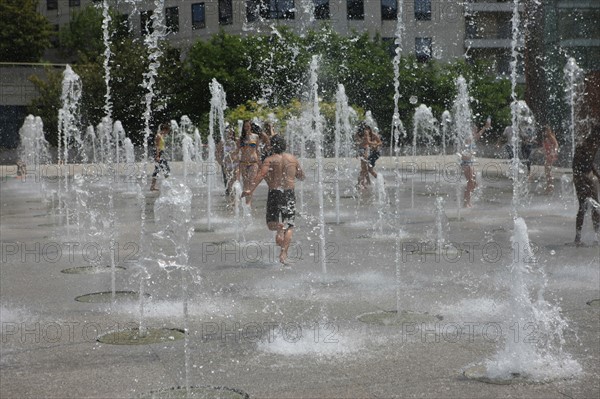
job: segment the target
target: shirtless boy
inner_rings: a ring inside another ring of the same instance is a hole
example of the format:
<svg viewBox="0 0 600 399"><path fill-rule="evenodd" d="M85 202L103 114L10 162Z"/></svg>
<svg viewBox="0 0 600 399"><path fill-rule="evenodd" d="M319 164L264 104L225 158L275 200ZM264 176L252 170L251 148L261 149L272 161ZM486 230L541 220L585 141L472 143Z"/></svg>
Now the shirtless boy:
<svg viewBox="0 0 600 399"><path fill-rule="evenodd" d="M286 146L284 139L277 135L271 138L271 146L272 154L265 159L258 174L250 187L242 193L242 197L251 196L260 182L265 179L269 189L266 210L266 220L269 230L276 231L275 242L282 249L278 260L283 264L287 264L287 256L292 237L295 217L295 179L304 180L304 173L297 159L294 155L285 152Z"/></svg>

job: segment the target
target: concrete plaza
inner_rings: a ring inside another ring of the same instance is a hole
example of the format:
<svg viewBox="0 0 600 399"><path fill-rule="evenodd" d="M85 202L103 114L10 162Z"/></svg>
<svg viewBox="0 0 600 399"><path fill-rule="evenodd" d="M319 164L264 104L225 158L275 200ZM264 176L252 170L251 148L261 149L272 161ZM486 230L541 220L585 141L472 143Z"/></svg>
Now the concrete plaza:
<svg viewBox="0 0 600 399"><path fill-rule="evenodd" d="M459 210L456 202L457 184L461 196L465 177L457 183L454 157L401 158L399 179L393 158L383 157L377 167L385 179L387 200L380 202L375 185L365 193L355 193L357 160L341 161L339 223L335 205L333 160L325 164L325 249L321 250L315 161L306 160L307 180L296 188L299 211L288 268L277 263L278 249L264 222L266 186L257 188L252 218L235 223L219 178L210 200L201 170L187 168L187 184L192 192L192 227L186 272L157 263L168 249L164 243L164 220L157 224L153 208L164 191L152 194L146 181L141 196L136 195L139 169L107 173L101 168L71 167L78 177L68 182L69 219L59 212L61 189L54 165L31 172L26 179L15 179L13 166L3 166L0 193L1 264L0 269L0 398L130 398L185 385L230 388L236 391L216 391L215 397L244 393L255 398L600 398L600 306L600 252L587 215L583 247L572 246L576 208L571 185L560 182L567 169L556 170L556 191L544 196L543 168L535 165L528 192L517 212L525 220L534 249L530 273L546 285L533 286L531 295L559 307L566 324L562 354L578 362L582 371L571 377L509 384L490 384L464 377L463 371L492 357L510 340L538 339L535 320L525 325L510 325L511 265L522 249L511 241L514 226L511 214L512 187L504 160L480 159L476 169L481 172L473 208ZM142 324L149 328L172 329L174 335L150 344L103 343L98 340L112 331L137 328ZM448 222L444 237L459 251L433 252L436 234L436 199L442 197ZM80 301L82 295L114 290L131 294L109 300ZM183 164L174 162L171 183L183 182ZM391 313L401 308L406 318L367 317ZM187 326L187 339L175 337ZM136 300L142 287L145 301ZM213 215L206 216L209 202Z"/></svg>

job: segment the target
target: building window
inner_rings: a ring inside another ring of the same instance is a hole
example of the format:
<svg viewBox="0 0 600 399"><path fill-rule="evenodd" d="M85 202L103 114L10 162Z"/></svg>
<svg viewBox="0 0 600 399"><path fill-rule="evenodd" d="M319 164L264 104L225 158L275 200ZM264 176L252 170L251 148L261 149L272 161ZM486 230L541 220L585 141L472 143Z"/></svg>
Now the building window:
<svg viewBox="0 0 600 399"><path fill-rule="evenodd" d="M414 6L415 14L415 19L418 20L427 20L427 21L431 20L431 0L415 0Z"/></svg>
<svg viewBox="0 0 600 399"><path fill-rule="evenodd" d="M206 22L205 3L195 3L191 5L192 9L192 30L202 29L206 27Z"/></svg>
<svg viewBox="0 0 600 399"><path fill-rule="evenodd" d="M364 20L364 4L363 0L347 0L347 20Z"/></svg>
<svg viewBox="0 0 600 399"><path fill-rule="evenodd" d="M415 40L415 55L418 61L425 62L431 59L432 53L432 39L430 38L417 37Z"/></svg>
<svg viewBox="0 0 600 399"><path fill-rule="evenodd" d="M140 13L141 23L141 32L142 36L152 34L153 30L153 24L152 19L153 11L151 10L146 10L148 11L143 11Z"/></svg>
<svg viewBox="0 0 600 399"><path fill-rule="evenodd" d="M246 18L247 22L253 22L257 20L259 18L260 14L260 7L261 5L260 0L246 0Z"/></svg>
<svg viewBox="0 0 600 399"><path fill-rule="evenodd" d="M219 7L219 25L229 25L233 23L233 13L232 0L219 0L218 9Z"/></svg>
<svg viewBox="0 0 600 399"><path fill-rule="evenodd" d="M469 39L476 39L477 37L477 30L478 32L476 21L472 16L466 16L465 18L466 30L465 28L466 38Z"/></svg>
<svg viewBox="0 0 600 399"><path fill-rule="evenodd" d="M398 9L396 0L381 0L381 16L382 20L395 20L397 19L397 15Z"/></svg>
<svg viewBox="0 0 600 399"><path fill-rule="evenodd" d="M69 0L69 7L80 7L80 0Z"/></svg>
<svg viewBox="0 0 600 399"><path fill-rule="evenodd" d="M294 0L246 0L246 18L248 22L254 22L260 18L265 19L295 19L295 11Z"/></svg>
<svg viewBox="0 0 600 399"><path fill-rule="evenodd" d="M58 0L48 0L46 1L47 5L47 10L57 10L58 8Z"/></svg>
<svg viewBox="0 0 600 399"><path fill-rule="evenodd" d="M330 19L330 13L329 0L313 0L314 6L314 18L317 20L326 20Z"/></svg>
<svg viewBox="0 0 600 399"><path fill-rule="evenodd" d="M173 7L169 7L165 9L165 16L167 32L170 33L175 33L179 32L179 11L177 6Z"/></svg>

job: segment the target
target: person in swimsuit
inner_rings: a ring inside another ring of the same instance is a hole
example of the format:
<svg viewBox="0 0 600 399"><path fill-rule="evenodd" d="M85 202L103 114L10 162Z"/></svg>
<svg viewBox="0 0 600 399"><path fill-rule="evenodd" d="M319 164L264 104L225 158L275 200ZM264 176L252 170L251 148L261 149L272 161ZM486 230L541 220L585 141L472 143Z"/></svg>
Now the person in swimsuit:
<svg viewBox="0 0 600 399"><path fill-rule="evenodd" d="M235 131L231 126L227 126L225 133L225 140L221 142L217 145L217 159L222 169L224 180L226 196L230 197L234 194L232 188L235 181L239 180L239 169L240 149L239 142L236 137Z"/></svg>
<svg viewBox="0 0 600 399"><path fill-rule="evenodd" d="M558 142L554 133L549 125L544 125L544 136L543 145L545 156L545 162L544 164L546 180L546 185L545 194L551 194L554 190L554 179L552 173L552 166L556 161L558 157Z"/></svg>
<svg viewBox="0 0 600 399"><path fill-rule="evenodd" d="M279 136L274 136L271 141L273 155L266 158L257 176L248 189L242 193L242 197L251 195L262 180L265 179L269 189L266 210L266 222L269 230L276 231L275 242L281 249L279 260L282 264L287 264L288 250L292 239L295 216L295 179L303 180L305 176L298 160L294 155L285 152L286 148L285 140Z"/></svg>
<svg viewBox="0 0 600 399"><path fill-rule="evenodd" d="M381 138L377 132L372 129L368 126L367 127L368 131L370 135L370 144L368 161L368 172L375 178L377 178L377 174L374 169L376 161L378 160L381 155L381 150L382 142Z"/></svg>
<svg viewBox="0 0 600 399"><path fill-rule="evenodd" d="M576 228L575 245L581 245L581 234L587 206L590 199L596 202L596 204L592 203L592 218L594 229L596 234L600 234L600 209L597 208L598 200L598 188L593 178L594 174L600 180L600 175L594 163L597 154L600 148L600 123L594 129L576 146L573 159L573 183L574 183L579 206L576 218Z"/></svg>
<svg viewBox="0 0 600 399"><path fill-rule="evenodd" d="M476 172L474 167L475 161L474 157L476 150L475 144L481 137L485 131L491 128L491 120L488 118L485 125L481 130L477 131L477 129L474 125L472 134L464 140L462 151L458 154L461 156L461 166L463 170L463 173L467 181L467 184L464 192L463 205L468 208L472 207L471 198L473 192L477 186L476 177Z"/></svg>
<svg viewBox="0 0 600 399"><path fill-rule="evenodd" d="M259 142L259 136L253 132L253 123L249 120L244 120L240 137L240 173L244 190L247 191L258 174L259 168L260 155L258 146ZM246 204L251 206L251 196L246 196Z"/></svg>
<svg viewBox="0 0 600 399"><path fill-rule="evenodd" d="M165 138L170 132L170 123L161 123L159 130L155 137L155 152L154 156L155 162L155 169L152 175L152 180L150 190L153 191L159 191L156 187L158 173L164 172L165 178L168 178L170 173L170 168L167 161L164 156L165 144Z"/></svg>
<svg viewBox="0 0 600 399"><path fill-rule="evenodd" d="M355 141L358 147L357 154L360 161L360 172L359 172L357 188L360 189L364 189L371 184L369 176L369 152L371 144L370 128L365 122L361 122L358 127L355 137Z"/></svg>
<svg viewBox="0 0 600 399"><path fill-rule="evenodd" d="M271 144L271 138L278 134L277 133L274 128L273 123L269 122L265 122L264 126L260 133L260 140L261 142L260 147L261 157L261 161L264 161L268 156L272 155Z"/></svg>

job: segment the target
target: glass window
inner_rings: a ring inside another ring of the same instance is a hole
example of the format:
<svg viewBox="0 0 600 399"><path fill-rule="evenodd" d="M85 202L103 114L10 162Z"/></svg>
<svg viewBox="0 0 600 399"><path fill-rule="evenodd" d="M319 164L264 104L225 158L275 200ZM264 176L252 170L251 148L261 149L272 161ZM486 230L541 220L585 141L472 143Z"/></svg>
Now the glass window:
<svg viewBox="0 0 600 399"><path fill-rule="evenodd" d="M273 19L295 19L295 11L294 0L269 0L269 14L268 18Z"/></svg>
<svg viewBox="0 0 600 399"><path fill-rule="evenodd" d="M396 0L381 0L381 16L382 20L395 20L397 19L397 15L398 9Z"/></svg>
<svg viewBox="0 0 600 399"><path fill-rule="evenodd" d="M228 25L233 23L233 13L232 0L219 0L218 9L219 7L219 25Z"/></svg>
<svg viewBox="0 0 600 399"><path fill-rule="evenodd" d="M153 11L151 10L146 10L148 11L143 11L140 13L141 23L141 33L143 36L151 34L153 31L153 24L152 19Z"/></svg>
<svg viewBox="0 0 600 399"><path fill-rule="evenodd" d="M260 14L260 10L261 4L260 0L246 0L246 18L247 22L253 22L255 21L259 18Z"/></svg>
<svg viewBox="0 0 600 399"><path fill-rule="evenodd" d="M46 1L47 5L47 10L57 10L58 8L58 0L48 0Z"/></svg>
<svg viewBox="0 0 600 399"><path fill-rule="evenodd" d="M418 20L431 20L431 0L415 0L414 6L415 14L415 19Z"/></svg>
<svg viewBox="0 0 600 399"><path fill-rule="evenodd" d="M202 29L206 27L206 22L205 3L195 3L191 5L192 9L192 30Z"/></svg>
<svg viewBox="0 0 600 399"><path fill-rule="evenodd" d="M347 0L347 20L364 20L364 4L363 0Z"/></svg>
<svg viewBox="0 0 600 399"><path fill-rule="evenodd" d="M313 0L314 6L314 18L317 20L325 20L330 19L330 13L329 0Z"/></svg>
<svg viewBox="0 0 600 399"><path fill-rule="evenodd" d="M175 33L179 32L179 14L178 7L177 6L173 7L169 7L165 9L165 16L167 32L170 33Z"/></svg>
<svg viewBox="0 0 600 399"><path fill-rule="evenodd" d="M415 40L415 55L418 61L423 62L428 61L432 56L432 39L430 38L417 37Z"/></svg>
<svg viewBox="0 0 600 399"><path fill-rule="evenodd" d="M295 19L295 11L294 0L246 0L246 18L248 22L253 22L260 18L267 19Z"/></svg>
<svg viewBox="0 0 600 399"><path fill-rule="evenodd" d="M69 0L69 7L79 7L80 5L80 0Z"/></svg>

